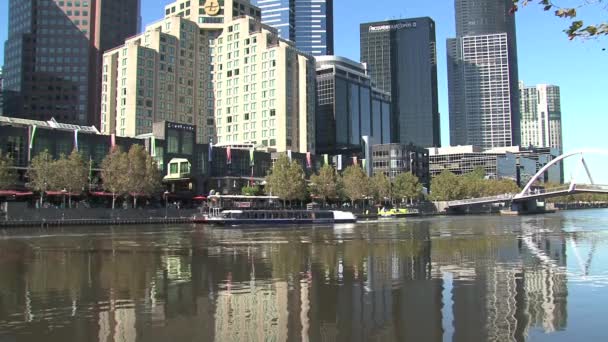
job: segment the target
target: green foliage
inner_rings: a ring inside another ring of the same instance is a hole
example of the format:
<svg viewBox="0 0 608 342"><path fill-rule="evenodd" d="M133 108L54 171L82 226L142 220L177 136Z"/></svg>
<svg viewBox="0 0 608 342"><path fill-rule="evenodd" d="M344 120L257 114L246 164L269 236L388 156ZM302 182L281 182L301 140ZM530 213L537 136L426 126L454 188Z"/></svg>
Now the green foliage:
<svg viewBox="0 0 608 342"><path fill-rule="evenodd" d="M281 154L276 161L266 178L266 191L271 194L278 197L283 200L290 200L305 199L307 195L306 183L305 182L305 175L300 164L294 160L290 161L286 154Z"/></svg>
<svg viewBox="0 0 608 342"><path fill-rule="evenodd" d="M447 201L460 199L464 198L464 193L461 178L457 176L453 173L448 170L444 170L441 174L433 178L431 182L431 194L430 199L437 201Z"/></svg>
<svg viewBox="0 0 608 342"><path fill-rule="evenodd" d="M66 190L70 193L81 193L86 188L88 181L88 166L83 159L81 154L74 150L68 157L61 155L60 159L53 163L52 168L54 174L52 178L52 188L58 190Z"/></svg>
<svg viewBox="0 0 608 342"><path fill-rule="evenodd" d="M396 176L394 180L393 193L396 198L413 200L419 198L422 194L422 186L416 176L409 172L405 172Z"/></svg>
<svg viewBox="0 0 608 342"><path fill-rule="evenodd" d="M334 199L338 197L338 189L336 173L332 165L325 164L319 171L318 174L311 175L310 182L310 188L311 194L317 197L322 198L324 202L330 199Z"/></svg>
<svg viewBox="0 0 608 342"><path fill-rule="evenodd" d="M241 190L242 195L249 196L254 196L259 195L261 191L259 186L255 185L253 186L244 186Z"/></svg>
<svg viewBox="0 0 608 342"><path fill-rule="evenodd" d="M585 12L590 13L594 10L606 10L602 5L606 2L603 0L596 0L592 1L586 0L579 0L580 4L573 7L561 7L555 4L550 0L541 0L537 3L542 6L544 11L553 11L554 16L571 21L568 28L564 30L570 39L595 37L604 35L608 35L608 23L604 22L595 24L589 24L580 19L578 9L589 7ZM529 4L531 0L513 0L513 6L510 13L515 13L519 8L520 5L525 6Z"/></svg>
<svg viewBox="0 0 608 342"><path fill-rule="evenodd" d="M33 190L41 193L49 189L53 188L54 173L53 168L54 160L47 150L44 150L32 159L27 174L29 181L29 187Z"/></svg>
<svg viewBox="0 0 608 342"><path fill-rule="evenodd" d="M389 178L382 172L378 172L373 175L370 180L370 183L372 195L376 201L382 202L387 198L391 197L391 183Z"/></svg>
<svg viewBox="0 0 608 342"><path fill-rule="evenodd" d="M115 201L117 197L126 193L128 189L128 167L129 163L127 154L121 151L120 148L115 148L103 159L101 166L102 167L101 176L103 182L103 186L105 190L112 193L113 200L112 207L113 209L115 206Z"/></svg>
<svg viewBox="0 0 608 342"><path fill-rule="evenodd" d="M0 152L0 190L9 189L15 185L17 181L17 174L13 168L14 164L13 160L8 154L4 155Z"/></svg>
<svg viewBox="0 0 608 342"><path fill-rule="evenodd" d="M128 164L127 169L126 192L130 194L133 198L133 206L137 207L137 198L141 196L150 196L161 188L161 176L155 161L141 145L132 145L127 155Z"/></svg>
<svg viewBox="0 0 608 342"><path fill-rule="evenodd" d="M356 165L351 165L346 168L341 178L342 180L342 185L345 196L353 202L360 199L364 199L371 194L369 178L360 166Z"/></svg>

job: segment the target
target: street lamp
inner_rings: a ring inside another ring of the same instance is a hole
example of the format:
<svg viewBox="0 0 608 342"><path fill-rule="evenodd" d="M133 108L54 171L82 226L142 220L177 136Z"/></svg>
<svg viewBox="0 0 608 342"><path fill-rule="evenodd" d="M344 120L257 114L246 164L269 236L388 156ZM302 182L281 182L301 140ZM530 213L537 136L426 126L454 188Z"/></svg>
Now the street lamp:
<svg viewBox="0 0 608 342"><path fill-rule="evenodd" d="M67 208L66 207L65 198L65 196L67 192L67 191L65 188L61 190L61 192L63 196L63 209Z"/></svg>
<svg viewBox="0 0 608 342"><path fill-rule="evenodd" d="M167 219L168 201L168 199L169 191L166 190L163 194L165 201L165 219Z"/></svg>

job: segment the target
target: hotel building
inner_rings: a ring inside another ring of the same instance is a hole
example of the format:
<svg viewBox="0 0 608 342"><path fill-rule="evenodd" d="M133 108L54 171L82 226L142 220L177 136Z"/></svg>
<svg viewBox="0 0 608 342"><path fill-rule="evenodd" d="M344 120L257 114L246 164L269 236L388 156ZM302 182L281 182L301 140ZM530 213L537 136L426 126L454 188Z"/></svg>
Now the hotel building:
<svg viewBox="0 0 608 342"><path fill-rule="evenodd" d="M151 132L153 122L165 120L197 126L196 141L200 143L212 141L215 145L251 145L277 151L314 152L315 112L315 65L312 57L297 50L293 43L280 39L276 30L260 22L260 10L246 1L200 1L180 0L165 7L165 18L148 26L142 34L127 39L124 45L106 53L103 61L102 122L101 131L107 134L114 133L120 136L133 136Z"/></svg>

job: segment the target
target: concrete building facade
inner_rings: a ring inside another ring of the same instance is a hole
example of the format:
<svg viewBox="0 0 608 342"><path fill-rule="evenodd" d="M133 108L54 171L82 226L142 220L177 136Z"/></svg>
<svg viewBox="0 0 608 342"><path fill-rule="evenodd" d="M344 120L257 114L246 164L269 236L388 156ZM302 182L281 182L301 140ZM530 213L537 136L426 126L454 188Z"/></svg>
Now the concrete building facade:
<svg viewBox="0 0 608 342"><path fill-rule="evenodd" d="M421 146L440 146L440 124L438 102L436 52L435 23L430 17L404 19L360 24L361 61L367 64L373 85L386 92L390 92L392 100L391 128L392 126L391 142L406 144L412 143Z"/></svg>
<svg viewBox="0 0 608 342"><path fill-rule="evenodd" d="M521 140L522 146L539 147L548 147L557 149L563 151L561 116L560 87L553 85L541 84L534 86L525 86L523 82L520 82L521 134Z"/></svg>
<svg viewBox="0 0 608 342"><path fill-rule="evenodd" d="M295 42L297 49L316 56L333 55L334 50L333 27L333 0L252 0L262 11L262 22L277 29L281 38L290 40Z"/></svg>
<svg viewBox="0 0 608 342"><path fill-rule="evenodd" d="M391 144L379 144L373 146L372 155L373 173L383 173L392 180L398 175L405 172L410 172L418 178L420 183L428 189L430 185L429 160L429 150L412 145L398 144L393 143Z"/></svg>
<svg viewBox="0 0 608 342"><path fill-rule="evenodd" d="M217 8L189 1L179 1L166 7L164 19L149 25L142 34L128 39L124 45L105 54L102 99L102 132L126 136L133 136L151 131L152 122L165 120L197 126L196 138L199 143L211 141L217 145L249 144L278 151L314 152L315 86L314 59L297 50L293 44L278 37L276 30L260 23L259 18L248 14L259 15L259 9L244 2L224 2Z"/></svg>
<svg viewBox="0 0 608 342"><path fill-rule="evenodd" d="M103 52L124 42L125 38L135 34L139 30L140 18L140 0L101 0L81 1L51 0L9 0L8 40L5 45L5 93L4 112L13 116L30 119L47 120L54 118L68 123L99 125L99 103L101 68L101 57Z"/></svg>
<svg viewBox="0 0 608 342"><path fill-rule="evenodd" d="M335 154L353 150L361 150L363 136L371 137L370 145L389 143L391 126L390 117L390 95L372 86L370 78L366 64L356 62L346 58L334 56L316 57L317 91L317 99L316 120L319 124L316 129L316 146L317 153Z"/></svg>
<svg viewBox="0 0 608 342"><path fill-rule="evenodd" d="M486 150L476 146L469 145L465 146L459 146L436 148L429 148L429 167L431 177L435 177L445 170L460 175L471 172L478 168L483 168L487 177L493 179L500 179L504 178L514 180L521 186L525 185L541 168L560 155L558 149L544 148L532 148L526 149L515 146ZM549 169L541 180L542 182L563 183L563 165L559 163Z"/></svg>
<svg viewBox="0 0 608 342"><path fill-rule="evenodd" d="M448 75L450 122L450 145L475 145L487 149L499 147L515 146L520 144L520 124L517 55L515 28L515 16L509 12L513 4L508 0L488 0L477 2L462 0L455 0L456 26L456 38L447 39Z"/></svg>

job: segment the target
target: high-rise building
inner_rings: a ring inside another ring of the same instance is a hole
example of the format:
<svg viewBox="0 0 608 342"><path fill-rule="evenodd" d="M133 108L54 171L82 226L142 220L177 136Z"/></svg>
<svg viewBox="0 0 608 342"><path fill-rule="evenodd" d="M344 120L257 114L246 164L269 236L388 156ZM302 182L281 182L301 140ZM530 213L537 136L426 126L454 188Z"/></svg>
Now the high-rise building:
<svg viewBox="0 0 608 342"><path fill-rule="evenodd" d="M440 146L440 128L438 104L435 26L434 22L431 18L425 17L360 24L361 61L367 64L371 76L372 84L382 90L391 93L392 105L391 125L392 129L391 137L392 142L407 144L412 143L419 146Z"/></svg>
<svg viewBox="0 0 608 342"><path fill-rule="evenodd" d="M519 145L520 139L519 102L515 20L514 15L509 12L513 4L511 0L486 0L474 2L465 0L455 0L456 18L456 38L447 39L450 124L450 145L475 145L486 149L500 147Z"/></svg>
<svg viewBox="0 0 608 342"><path fill-rule="evenodd" d="M104 51L124 42L125 38L136 33L139 27L140 0L107 0L85 1L45 0L9 0L9 8L8 39L5 45L5 113L17 117L43 120L47 120L53 117L64 122L79 124L99 124L99 104L101 63L101 56Z"/></svg>
<svg viewBox="0 0 608 342"><path fill-rule="evenodd" d="M372 138L371 144L390 143L390 95L372 86L366 65L346 58L334 56L316 57L317 89L317 97L316 122L320 123L316 129L316 152L323 154L333 154L345 152L349 150L361 150L363 136L368 136Z"/></svg>
<svg viewBox="0 0 608 342"><path fill-rule="evenodd" d="M281 38L288 39L295 42L298 49L315 56L332 55L334 51L333 30L333 0L255 0L252 2L258 5L262 11L262 17L263 23L267 24L277 29Z"/></svg>
<svg viewBox="0 0 608 342"><path fill-rule="evenodd" d="M562 139L560 89L558 86L543 84L529 87L525 86L523 82L520 82L521 136L521 145L527 147L551 147L563 152Z"/></svg>
<svg viewBox="0 0 608 342"><path fill-rule="evenodd" d="M2 68L0 68L0 115L3 115L3 82L4 84L3 72Z"/></svg>
<svg viewBox="0 0 608 342"><path fill-rule="evenodd" d="M276 30L259 22L259 10L247 2L218 2L218 7L209 7L213 1L204 2L203 6L189 0L181 0L166 6L164 19L148 26L142 34L127 39L123 45L104 54L102 105L102 133L115 133L120 136L132 136L152 132L152 123L165 120L197 126L196 139L199 143L212 141L217 145L237 145L246 144L266 147L275 151L314 152L315 88L315 67L313 58L298 51L292 43L279 38Z"/></svg>

